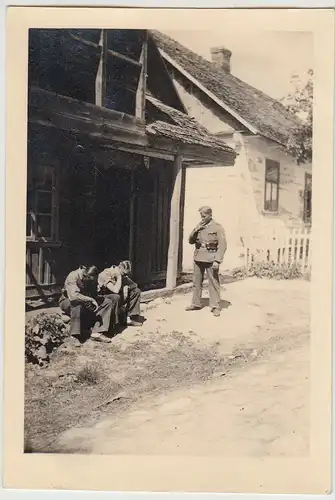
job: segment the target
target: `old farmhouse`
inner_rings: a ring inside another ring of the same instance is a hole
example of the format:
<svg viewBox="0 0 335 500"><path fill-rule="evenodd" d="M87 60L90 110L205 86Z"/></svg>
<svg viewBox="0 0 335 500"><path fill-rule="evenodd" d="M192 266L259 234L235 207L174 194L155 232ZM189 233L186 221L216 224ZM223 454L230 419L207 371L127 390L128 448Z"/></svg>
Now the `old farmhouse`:
<svg viewBox="0 0 335 500"><path fill-rule="evenodd" d="M91 261L101 268L126 258L133 260L135 278L142 287L157 284L171 288L175 286L182 267L183 214L185 203L185 166L195 164L209 164L232 167L237 153L219 137L210 132L185 112L193 108L186 98L194 99L195 93L179 92L183 87L179 75L186 79L185 72L177 70L172 81L173 58L161 53L152 34L145 30L117 30L31 29L29 36L29 63L26 256L26 298L40 297L45 300L51 295L58 293L67 273L83 262ZM259 175L249 164L251 177ZM209 195L210 179L204 186ZM192 174L189 179L192 193ZM205 121L201 112L198 119Z"/></svg>
<svg viewBox="0 0 335 500"><path fill-rule="evenodd" d="M192 267L192 251L186 237L197 221L199 203L212 205L216 217L225 227L228 240L228 250L225 261L227 267L233 267L239 263L238 257L243 251L243 238L277 228L311 225L312 164L298 165L285 149L291 131L299 124L283 105L257 89L235 77L231 72L231 52L224 47L212 48L212 62L201 57L163 33L155 31L153 35L180 99L188 114L215 135L224 139L238 154L235 166L222 168L218 165L205 162L188 168L186 176L185 220L184 229L184 257L183 266L186 271Z"/></svg>

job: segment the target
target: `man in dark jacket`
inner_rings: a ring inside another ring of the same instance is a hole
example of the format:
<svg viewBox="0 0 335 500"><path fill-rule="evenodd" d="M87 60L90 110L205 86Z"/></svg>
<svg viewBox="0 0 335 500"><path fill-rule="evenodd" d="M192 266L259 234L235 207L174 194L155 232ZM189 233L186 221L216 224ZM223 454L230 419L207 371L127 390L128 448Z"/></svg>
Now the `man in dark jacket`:
<svg viewBox="0 0 335 500"><path fill-rule="evenodd" d="M195 245L194 258L194 274L193 278L194 290L192 304L185 309L188 311L193 311L201 308L201 293L205 270L208 278L209 296L209 304L214 316L220 316L220 292L219 267L223 260L227 247L225 232L222 226L212 219L212 208L205 206L199 209L201 221L191 233L189 237L189 243Z"/></svg>

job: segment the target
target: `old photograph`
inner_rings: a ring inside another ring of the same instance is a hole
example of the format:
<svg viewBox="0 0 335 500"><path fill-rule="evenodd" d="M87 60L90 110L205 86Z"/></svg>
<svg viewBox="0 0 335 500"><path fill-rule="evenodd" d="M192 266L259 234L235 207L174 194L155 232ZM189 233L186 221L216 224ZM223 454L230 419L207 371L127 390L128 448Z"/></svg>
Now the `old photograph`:
<svg viewBox="0 0 335 500"><path fill-rule="evenodd" d="M328 494L331 490L331 431L333 155L334 151L335 23L333 11L304 9L206 9L9 7L6 22L6 81L5 276L3 486L7 489L79 491L289 494Z"/></svg>
<svg viewBox="0 0 335 500"><path fill-rule="evenodd" d="M281 457L307 457L309 453L310 409L310 288L312 244L313 33L258 30L249 40L220 31L164 31L149 29L41 29L29 29L26 236L26 279L24 453L42 453Z"/></svg>

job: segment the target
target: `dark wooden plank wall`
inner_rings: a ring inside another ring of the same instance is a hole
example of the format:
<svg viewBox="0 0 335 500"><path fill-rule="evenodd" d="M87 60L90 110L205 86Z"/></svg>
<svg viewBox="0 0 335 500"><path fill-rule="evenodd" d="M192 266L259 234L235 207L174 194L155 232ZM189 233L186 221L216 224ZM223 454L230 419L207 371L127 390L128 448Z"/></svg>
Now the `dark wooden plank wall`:
<svg viewBox="0 0 335 500"><path fill-rule="evenodd" d="M26 267L27 271L26 278L26 283L28 286L43 285L53 285L59 282L60 259L59 259L61 251L61 245L46 244L31 242L27 242L26 249Z"/></svg>
<svg viewBox="0 0 335 500"><path fill-rule="evenodd" d="M153 218L153 235L157 237L153 237L153 251L152 272L153 276L163 276L166 271L168 247L169 243L169 229L170 209L173 175L172 166L172 162L161 160L153 161L154 191Z"/></svg>
<svg viewBox="0 0 335 500"><path fill-rule="evenodd" d="M165 278L166 274L167 257L169 238L170 201L171 197L173 176L172 167L172 163L166 160L154 159L150 159L148 169L143 167L136 172L135 179L135 216L134 247L133 251L134 259L134 275L139 284L146 285Z"/></svg>
<svg viewBox="0 0 335 500"><path fill-rule="evenodd" d="M78 178L83 177L84 165L90 166L92 162L91 156L75 154L76 139L70 135L55 129L28 124L28 181L31 181L37 168L42 167L52 167L54 172L56 196L56 209L54 215L54 223L57 229L54 234L52 240L46 241L40 238L33 240L27 239L26 248L26 282L28 295L42 295L42 288L58 285L62 285L67 274L77 263L76 255L72 255L73 242L78 236L77 226L74 220L77 210L74 203L74 199L80 202L86 191L78 186ZM74 185L84 193L81 197L74 197L73 190ZM32 185L30 204L33 206L36 193ZM85 226L85 234L90 234Z"/></svg>
<svg viewBox="0 0 335 500"><path fill-rule="evenodd" d="M152 245L153 233L152 229L153 207L153 191L154 181L151 169L147 170L142 166L135 171L135 177L134 182L135 186L134 195L135 193L134 206L134 230L133 267L134 277L140 286L151 280Z"/></svg>
<svg viewBox="0 0 335 500"><path fill-rule="evenodd" d="M31 29L29 33L29 84L37 85L44 89L91 103L95 103L95 80L99 62L100 54L100 50L98 46L88 45L72 38L69 30L55 29ZM78 79L78 71L80 71L80 79Z"/></svg>

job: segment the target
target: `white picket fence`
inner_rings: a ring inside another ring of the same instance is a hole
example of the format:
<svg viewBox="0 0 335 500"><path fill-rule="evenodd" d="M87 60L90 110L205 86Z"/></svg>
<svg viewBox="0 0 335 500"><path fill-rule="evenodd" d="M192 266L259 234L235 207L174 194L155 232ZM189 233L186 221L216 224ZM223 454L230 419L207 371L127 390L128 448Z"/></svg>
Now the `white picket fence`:
<svg viewBox="0 0 335 500"><path fill-rule="evenodd" d="M311 230L306 228L302 230L291 229L277 230L273 232L268 232L259 236L253 236L244 238L244 255L245 265L248 269L255 262L273 262L279 265L296 263L300 265L302 270L306 272L311 269L311 257L312 253L311 242Z"/></svg>

